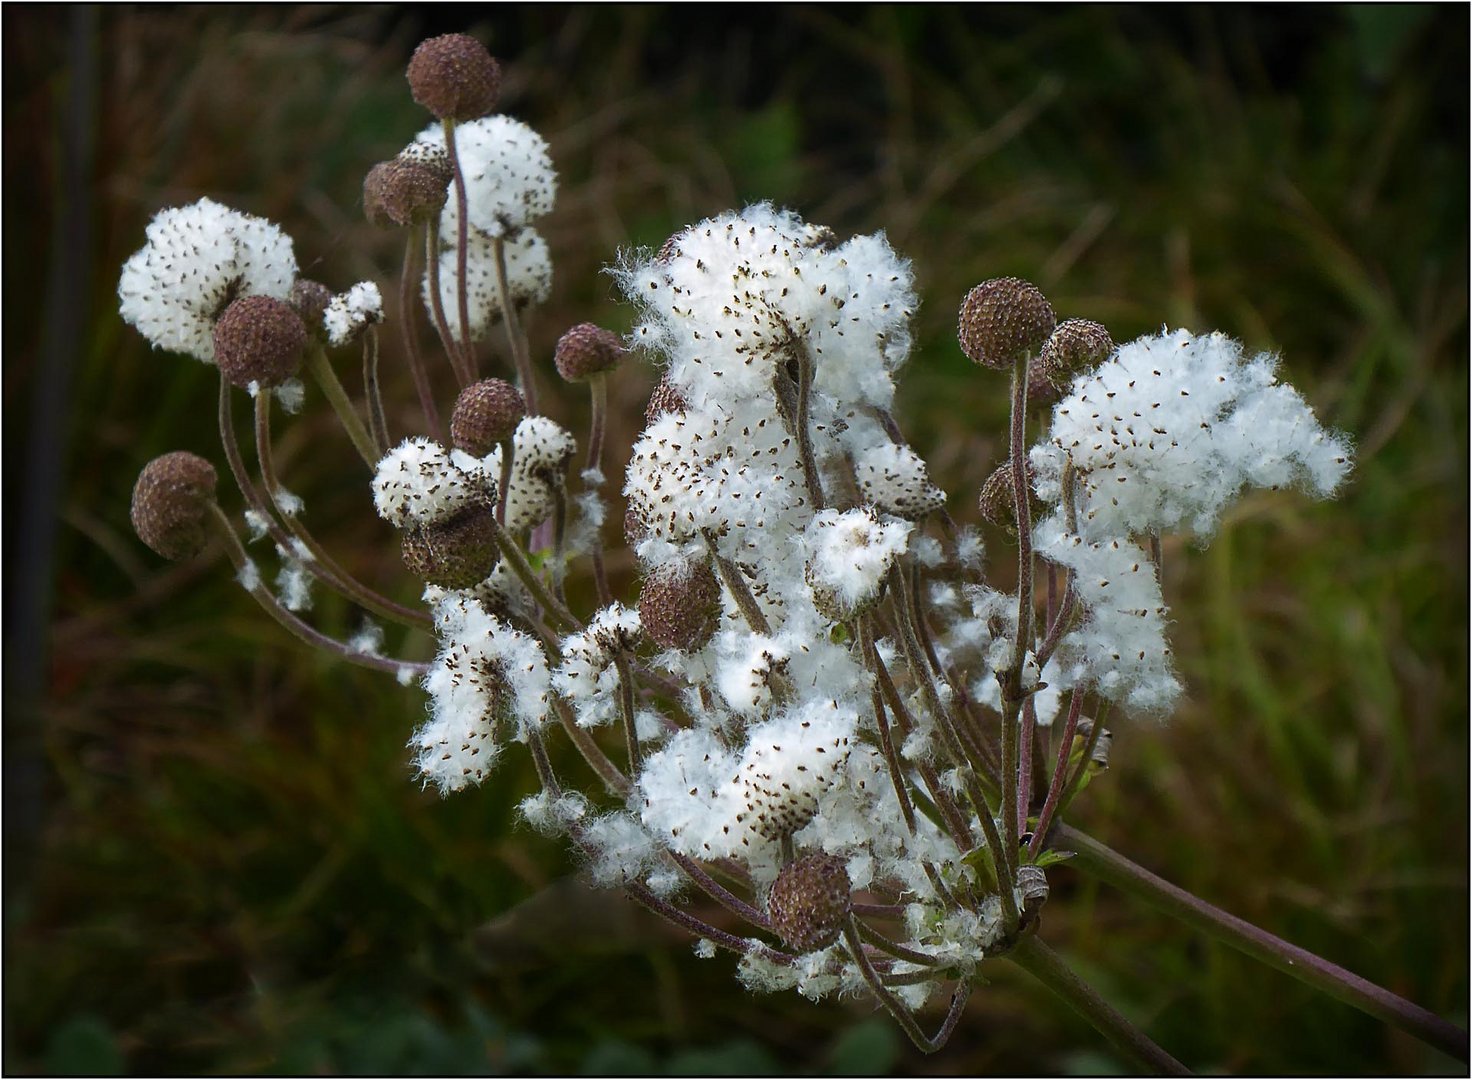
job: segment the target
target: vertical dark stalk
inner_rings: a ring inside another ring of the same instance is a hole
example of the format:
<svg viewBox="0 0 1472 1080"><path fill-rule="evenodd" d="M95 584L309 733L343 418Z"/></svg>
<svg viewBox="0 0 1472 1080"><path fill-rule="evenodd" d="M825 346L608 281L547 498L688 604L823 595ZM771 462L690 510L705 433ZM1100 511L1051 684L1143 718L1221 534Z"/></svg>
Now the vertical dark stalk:
<svg viewBox="0 0 1472 1080"><path fill-rule="evenodd" d="M458 154L454 120L446 118L442 122L447 152L452 167L458 219L456 242L457 285L456 298L460 329L460 347L467 384L476 380L476 356L470 333L467 277L469 224L466 185Z"/></svg>
<svg viewBox="0 0 1472 1080"><path fill-rule="evenodd" d="M445 444L445 435L425 369L416 326L413 290L417 283L416 256L419 245L418 228L411 228L406 243L399 292L399 321L406 356L416 391L429 433L438 442Z"/></svg>
<svg viewBox="0 0 1472 1080"><path fill-rule="evenodd" d="M1079 722L1084 694L1080 688L1075 687L1071 694L1067 717L1058 745L1057 756L1048 791L1029 849L1030 858L1036 859L1045 844L1047 835L1061 800L1068 771L1068 758Z"/></svg>
<svg viewBox="0 0 1472 1080"><path fill-rule="evenodd" d="M348 436L370 471L375 469L381 456L375 450L374 444L336 375L321 345L313 342L306 351L306 365L308 370L323 391Z"/></svg>
<svg viewBox="0 0 1472 1080"><path fill-rule="evenodd" d="M379 362L379 346L376 327L370 326L365 329L363 345L363 375L365 394L369 411L369 428L380 458L388 451L389 438L380 389L378 372Z"/></svg>
<svg viewBox="0 0 1472 1080"><path fill-rule="evenodd" d="M607 408L607 376L605 372L595 372L588 381L590 396L590 425L587 461L585 472L602 474L602 459L605 437ZM595 531L592 541L591 558L594 572L595 584L600 606L606 606L613 602L608 583L604 562L601 536Z"/></svg>
<svg viewBox="0 0 1472 1080"><path fill-rule="evenodd" d="M456 377L458 384L462 389L472 381L468 375L456 341L449 328L444 311L441 283L440 260L439 222L437 217L431 216L427 223L425 238L427 270L429 285L431 311L438 336Z"/></svg>
<svg viewBox="0 0 1472 1080"><path fill-rule="evenodd" d="M509 346L526 405L528 415L539 415L537 390L529 352L529 344L520 322L520 318L510 289L504 237L499 236L492 238L492 246L498 295Z"/></svg>

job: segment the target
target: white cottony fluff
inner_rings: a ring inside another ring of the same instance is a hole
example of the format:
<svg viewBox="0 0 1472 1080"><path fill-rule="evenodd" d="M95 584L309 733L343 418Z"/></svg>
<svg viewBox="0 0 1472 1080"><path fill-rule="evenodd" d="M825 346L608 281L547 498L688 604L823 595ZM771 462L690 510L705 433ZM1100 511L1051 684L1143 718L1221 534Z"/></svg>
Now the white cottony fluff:
<svg viewBox="0 0 1472 1080"><path fill-rule="evenodd" d="M231 209L205 197L190 205L160 211L146 227L147 243L124 264L118 288L121 317L140 331L155 347L185 353L207 363L214 360L213 325L231 300L248 295L264 295L285 300L296 277L297 267L291 239L270 221Z"/></svg>
<svg viewBox="0 0 1472 1080"><path fill-rule="evenodd" d="M829 508L816 515L809 523L802 540L809 553L806 565L806 576L810 587L833 606L849 614L876 599L887 574L906 549L913 525L903 520L881 518L871 509L861 508L843 512Z"/></svg>
<svg viewBox="0 0 1472 1080"><path fill-rule="evenodd" d="M481 782L487 774L500 750L496 731L503 716L514 722L518 736L546 725L551 694L550 675L541 645L535 639L501 622L474 599L451 593L433 612L441 651L422 682L431 699L431 719L417 730L410 744L417 751L414 763L420 773L446 793Z"/></svg>
<svg viewBox="0 0 1472 1080"><path fill-rule="evenodd" d="M376 509L380 516L399 528L428 524L447 518L473 505L494 499L495 481L478 468L478 463L467 455L449 451L426 437L414 437L404 441L378 463L372 487Z"/></svg>
<svg viewBox="0 0 1472 1080"><path fill-rule="evenodd" d="M468 326L472 339L482 340L504 315L497 277L496 259L491 235L473 228L467 242L466 281ZM504 246L508 294L518 308L530 303L542 303L550 295L553 270L547 243L533 228L525 227L507 235ZM451 335L457 339L461 336L458 291L459 274L458 249L449 234L442 234L438 266L441 310ZM426 270L422 280L422 297L429 318L436 319L430 277Z"/></svg>
<svg viewBox="0 0 1472 1080"><path fill-rule="evenodd" d="M884 443L859 450L855 453L855 474L864 499L884 512L910 519L917 519L945 505L945 493L930 481L925 461L908 446L892 443Z"/></svg>
<svg viewBox="0 0 1472 1080"><path fill-rule="evenodd" d="M620 679L616 658L630 656L641 634L638 611L616 603L598 611L585 629L567 637L561 643L562 660L553 675L553 686L562 697L571 703L578 724L585 728L610 723L619 717Z"/></svg>
<svg viewBox="0 0 1472 1080"><path fill-rule="evenodd" d="M506 115L492 115L455 125L455 147L466 188L467 216L472 227L490 235L501 235L532 223L552 210L556 191L556 177L544 138L527 125ZM459 222L457 193L452 182L441 218L441 238L453 247ZM417 136L415 146L443 154L446 146L442 124L433 124Z"/></svg>
<svg viewBox="0 0 1472 1080"><path fill-rule="evenodd" d="M368 325L382 322L384 317L382 297L377 283L366 281L357 283L346 292L332 296L324 313L323 324L330 344L336 347L351 343Z"/></svg>
<svg viewBox="0 0 1472 1080"><path fill-rule="evenodd" d="M1073 571L1073 589L1088 613L1082 624L1065 636L1053 662L1065 670L1072 660L1079 668L1063 677L1068 684L1089 683L1106 697L1134 712L1159 714L1170 711L1182 689L1172 669L1170 648L1166 640L1166 609L1154 566L1147 552L1128 539L1114 538L1091 542L1067 531L1059 515L1041 522L1035 531L1036 550L1044 557Z"/></svg>
<svg viewBox="0 0 1472 1080"><path fill-rule="evenodd" d="M556 487L563 484L569 464L577 449L576 440L570 432L546 416L528 416L520 421L513 437L512 470L506 508L505 528L511 533L517 534L542 522L554 509ZM497 445L476 466L484 476L497 479L501 471L501 448Z"/></svg>
<svg viewBox="0 0 1472 1080"><path fill-rule="evenodd" d="M1078 474L1080 530L1093 539L1184 528L1210 534L1223 510L1245 486L1276 487L1299 485L1322 497L1334 493L1349 471L1351 450L1346 437L1323 429L1297 391L1276 381L1277 357L1264 353L1247 360L1239 343L1221 333L1199 336L1178 330L1138 339L1119 348L1110 360L1075 380L1069 393L1055 405L1048 438L1030 452L1040 498L1060 502L1064 465L1070 458Z"/></svg>

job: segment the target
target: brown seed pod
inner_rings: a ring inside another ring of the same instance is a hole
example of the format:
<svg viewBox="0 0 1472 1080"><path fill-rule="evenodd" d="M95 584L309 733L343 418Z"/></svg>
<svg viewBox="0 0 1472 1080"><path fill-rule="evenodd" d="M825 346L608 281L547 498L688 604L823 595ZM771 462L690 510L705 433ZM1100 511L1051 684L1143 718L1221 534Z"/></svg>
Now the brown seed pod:
<svg viewBox="0 0 1472 1080"><path fill-rule="evenodd" d="M664 414L687 411L688 405L678 389L671 382L666 374L652 391L645 412L646 425L651 425Z"/></svg>
<svg viewBox="0 0 1472 1080"><path fill-rule="evenodd" d="M274 387L296 373L308 340L307 331L300 316L287 302L263 295L251 295L232 301L212 330L216 362L225 378L235 387L246 388L253 382L262 387Z"/></svg>
<svg viewBox="0 0 1472 1080"><path fill-rule="evenodd" d="M648 528L643 518L635 508L629 507L626 511L624 518L624 535L626 545L632 550L648 536Z"/></svg>
<svg viewBox="0 0 1472 1080"><path fill-rule="evenodd" d="M414 100L438 118L460 121L475 119L493 112L499 98L501 75L499 65L479 41L465 34L449 34L426 40L417 47L408 65L406 74Z"/></svg>
<svg viewBox="0 0 1472 1080"><path fill-rule="evenodd" d="M554 362L560 375L569 382L585 381L594 374L613 369L626 353L620 338L612 332L590 323L583 323L575 326L564 333L556 346Z"/></svg>
<svg viewBox="0 0 1472 1080"><path fill-rule="evenodd" d="M448 589L466 589L478 585L490 575L499 559L493 509L488 505L476 504L447 519L407 529L402 533L402 557L407 568L423 581Z"/></svg>
<svg viewBox="0 0 1472 1080"><path fill-rule="evenodd" d="M794 951L804 953L823 949L837 940L851 906L851 884L843 859L824 853L812 853L795 860L780 871L767 896L767 912L773 928Z"/></svg>
<svg viewBox="0 0 1472 1080"><path fill-rule="evenodd" d="M963 352L976 363L999 370L1008 370L1018 358L1039 352L1054 328L1056 320L1052 307L1037 286L1017 278L998 278L981 283L970 291L961 305L958 326L958 336Z"/></svg>
<svg viewBox="0 0 1472 1080"><path fill-rule="evenodd" d="M664 564L656 568L646 577L640 592L638 607L641 623L649 637L663 648L691 651L701 648L709 641L717 626L720 609L721 589L710 564L706 559Z"/></svg>
<svg viewBox="0 0 1472 1080"><path fill-rule="evenodd" d="M148 547L166 559L177 560L196 554L203 549L208 538L208 521L217 483L217 475L213 466L200 456L186 451L176 451L153 459L141 471L132 494L131 520L136 533Z"/></svg>
<svg viewBox="0 0 1472 1080"><path fill-rule="evenodd" d="M1011 459L1010 458L989 475L981 489L978 501L979 509L983 519L1014 534L1017 530L1016 509ZM1031 465L1027 463L1025 470L1032 519L1036 522L1047 510L1047 505L1034 494L1035 473Z"/></svg>
<svg viewBox="0 0 1472 1080"><path fill-rule="evenodd" d="M1042 374L1059 390L1065 389L1076 375L1099 365L1110 356L1115 346L1109 331L1099 323L1082 319L1070 319L1058 324L1042 348L1039 363Z"/></svg>
<svg viewBox="0 0 1472 1080"><path fill-rule="evenodd" d="M470 385L460 392L452 414L450 430L453 445L477 457L484 457L501 441L512 438L519 423L526 413L526 401L520 390L505 380L490 378Z"/></svg>
<svg viewBox="0 0 1472 1080"><path fill-rule="evenodd" d="M323 316L333 296L332 292L325 284L299 277L293 284L286 301L298 315L310 334L325 339L326 333L323 323Z"/></svg>
<svg viewBox="0 0 1472 1080"><path fill-rule="evenodd" d="M370 223L381 227L408 226L424 222L441 211L446 203L450 176L447 168L438 168L428 162L401 157L376 164L365 177L363 189L364 211Z"/></svg>

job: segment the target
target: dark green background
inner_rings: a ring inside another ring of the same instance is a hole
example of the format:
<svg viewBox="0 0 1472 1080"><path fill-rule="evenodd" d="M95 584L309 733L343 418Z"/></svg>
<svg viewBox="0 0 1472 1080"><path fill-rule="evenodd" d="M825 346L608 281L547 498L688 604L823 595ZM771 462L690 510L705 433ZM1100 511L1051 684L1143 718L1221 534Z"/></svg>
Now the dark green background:
<svg viewBox="0 0 1472 1080"><path fill-rule="evenodd" d="M952 337L956 302L979 279L1017 273L1043 285L1060 313L1104 320L1121 341L1169 322L1283 352L1288 378L1359 445L1359 468L1343 499L1322 506L1290 492L1249 496L1206 548L1169 543L1165 585L1189 701L1168 725L1118 726L1113 770L1090 790L1074 820L1176 882L1463 1023L1467 1004L1467 11L1465 7L593 9L498 6L417 14L390 8L17 8L4 9L5 1069L58 1072L904 1071L933 1073L1103 1071L1115 1066L1099 1040L1018 973L999 967L941 1056L920 1059L862 1004L750 997L733 982L731 959L706 960L611 900L557 885L572 869L559 845L515 825L511 810L533 782L516 749L485 788L444 802L411 783L403 745L424 707L420 691L308 656L253 607L218 560L163 566L130 535L126 504L139 466L180 447L218 458L211 370L153 351L116 317L116 275L155 209L206 195L279 221L294 237L304 272L338 287L395 271L399 240L360 221L360 177L425 123L400 77L408 52L426 33L469 29L506 61L505 108L548 136L563 186L545 230L558 268L553 298L531 328L540 363L570 322L629 323L602 268L629 243L656 244L681 223L765 196L847 234L883 228L914 264L923 302L901 415L966 521L1001 445L1005 388L964 361ZM1042 932L1126 1013L1196 1069L1370 1073L1451 1067L1415 1043L1059 868ZM280 464L320 536L367 579L408 596L389 531L372 517L352 452L319 407L279 429ZM626 451L652 379L631 369L615 387L614 447ZM394 431L408 431L411 396L391 350ZM350 611L319 597L325 627L351 632ZM585 403L566 393L553 414L581 428ZM1009 577L1003 537L990 536L997 581ZM526 900L529 906L479 937L476 930Z"/></svg>

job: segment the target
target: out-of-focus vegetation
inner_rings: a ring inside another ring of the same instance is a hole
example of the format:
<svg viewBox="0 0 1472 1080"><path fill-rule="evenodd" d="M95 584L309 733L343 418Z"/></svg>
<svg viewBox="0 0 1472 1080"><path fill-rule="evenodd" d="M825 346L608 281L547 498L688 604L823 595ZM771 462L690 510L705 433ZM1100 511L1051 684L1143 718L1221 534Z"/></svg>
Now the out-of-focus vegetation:
<svg viewBox="0 0 1472 1080"><path fill-rule="evenodd" d="M627 244L656 244L681 223L763 197L848 233L882 228L915 265L924 301L901 416L966 520L1001 447L1005 389L963 359L953 337L955 303L979 279L1017 273L1043 285L1060 313L1103 320L1121 341L1165 323L1223 331L1285 355L1287 373L1328 421L1356 436L1360 464L1344 499L1318 505L1290 492L1249 497L1207 548L1168 544L1166 589L1191 700L1167 726L1117 726L1113 768L1082 800L1072 820L1169 878L1430 1008L1464 1021L1467 998L1468 11L1462 7L749 9L716 22L707 11L499 6L465 27L466 8L105 8L100 14L11 6L4 11L6 759L5 1069L54 1072L1097 1072L1114 1066L1101 1041L1019 974L1000 965L939 1058L919 1058L864 1004L750 997L732 980L732 960L701 961L661 926L557 884L574 869L560 845L517 827L511 810L534 782L515 749L483 789L445 801L411 783L403 744L424 707L419 691L307 655L235 587L222 560L165 567L131 537L127 499L139 466L159 452L188 448L219 460L211 369L154 352L116 317L116 275L155 209L207 195L278 221L294 236L305 273L338 287L397 274L399 240L361 221L360 177L425 124L400 75L419 38L452 29L477 33L506 64L505 108L547 134L563 185L545 231L558 269L553 298L530 328L545 372L559 330L584 318L628 326L602 268ZM1266 1073L1442 1070L1452 1064L1387 1028L1173 924L1059 867L1042 932L1124 1011L1190 1067ZM277 458L315 529L354 570L408 598L391 535L372 518L360 467L321 405L281 426ZM616 382L614 446L626 452L652 375L632 368ZM387 335L394 431L412 425L412 394ZM65 150L92 143L84 184L68 189ZM321 595L315 618L351 633L350 610ZM555 415L579 427L585 403L564 393ZM35 402L46 384L65 406L53 423ZM1008 578L1006 548L993 536L995 574ZM53 543L35 523L59 514Z"/></svg>

